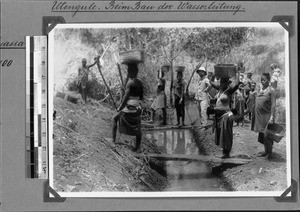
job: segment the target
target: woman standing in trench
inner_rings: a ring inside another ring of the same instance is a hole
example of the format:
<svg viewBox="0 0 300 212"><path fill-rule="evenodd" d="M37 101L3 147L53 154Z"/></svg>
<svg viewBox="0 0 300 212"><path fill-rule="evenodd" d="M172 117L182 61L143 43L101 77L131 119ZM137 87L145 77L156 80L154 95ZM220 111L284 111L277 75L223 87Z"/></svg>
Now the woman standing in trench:
<svg viewBox="0 0 300 212"><path fill-rule="evenodd" d="M269 73L263 73L261 77L261 81L262 87L260 91L257 95L255 103L255 114L254 131L259 133L258 134L258 142L264 145L264 148L265 152L260 155L259 156L259 157L263 157L268 156L268 160L272 158L272 151L273 141L265 137L265 133L264 133L268 123L270 122L274 122L274 119L273 119L275 111L275 90L271 87L270 82L271 77Z"/></svg>

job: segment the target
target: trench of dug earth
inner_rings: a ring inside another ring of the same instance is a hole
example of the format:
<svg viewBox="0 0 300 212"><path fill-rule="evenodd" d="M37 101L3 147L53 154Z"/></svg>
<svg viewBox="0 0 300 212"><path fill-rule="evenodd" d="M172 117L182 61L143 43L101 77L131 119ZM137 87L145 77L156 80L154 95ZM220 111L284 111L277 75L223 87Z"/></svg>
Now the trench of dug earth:
<svg viewBox="0 0 300 212"><path fill-rule="evenodd" d="M111 146L111 118L115 112L107 105L100 104L96 101L92 100L86 105L73 104L57 97L54 102L54 109L57 115L54 121L53 160L53 187L58 192L106 192L119 191L123 192L156 191L229 191L234 189L224 179L222 173L227 169L238 165L231 163L212 163L205 152L200 138L206 137L197 127L189 128L176 128L144 129L141 148L137 153L132 151L135 145L135 137L118 134L116 146Z"/></svg>

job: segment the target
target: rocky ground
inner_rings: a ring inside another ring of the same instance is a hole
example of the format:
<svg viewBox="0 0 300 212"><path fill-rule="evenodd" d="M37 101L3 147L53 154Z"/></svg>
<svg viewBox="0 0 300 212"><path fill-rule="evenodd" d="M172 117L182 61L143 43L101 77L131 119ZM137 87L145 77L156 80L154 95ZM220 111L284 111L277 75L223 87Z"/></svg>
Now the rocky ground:
<svg viewBox="0 0 300 212"><path fill-rule="evenodd" d="M246 119L246 122L243 126L234 124L234 135L233 146L231 156L232 157L252 159L253 161L244 165L235 166L216 164L211 163L210 165L222 178L229 187L230 190L239 191L283 191L287 189L287 169L286 146L286 139L284 138L278 143L274 143L273 148L273 154L274 158L270 159L258 157L258 155L264 151L263 145L257 142L257 133L250 130L250 124ZM195 137L203 154L214 155L218 157L222 156L222 149L214 144L214 135L211 128L205 131L195 128L193 132Z"/></svg>

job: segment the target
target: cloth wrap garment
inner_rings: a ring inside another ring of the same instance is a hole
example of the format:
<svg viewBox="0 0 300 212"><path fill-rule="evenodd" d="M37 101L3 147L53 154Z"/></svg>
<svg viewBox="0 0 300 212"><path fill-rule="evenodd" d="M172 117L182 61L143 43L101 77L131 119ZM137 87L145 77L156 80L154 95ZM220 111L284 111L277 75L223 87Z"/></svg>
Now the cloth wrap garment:
<svg viewBox="0 0 300 212"><path fill-rule="evenodd" d="M185 105L185 96L183 94L185 86L186 85L184 81L175 81L173 87L174 85L175 102L174 102L176 110L177 115L177 119L179 117L184 117L185 113L184 107ZM182 96L182 101L180 104L180 100Z"/></svg>
<svg viewBox="0 0 300 212"><path fill-rule="evenodd" d="M216 129L215 138L215 144L218 145L224 149L222 150L231 151L233 143L233 116L231 111L221 110L216 110L216 123L217 125L215 131Z"/></svg>
<svg viewBox="0 0 300 212"><path fill-rule="evenodd" d="M164 92L165 88L165 79L159 79L157 90L157 96L155 100L153 102L151 106L151 108L155 110L159 109L166 108L166 100L167 102L165 91Z"/></svg>
<svg viewBox="0 0 300 212"><path fill-rule="evenodd" d="M264 133L267 125L270 119L271 115L271 108L272 104L271 100L271 96L274 91L273 88L271 88L270 86L264 90L261 90L257 95L255 103L255 116L254 131ZM263 142L260 138L258 142L263 143Z"/></svg>
<svg viewBox="0 0 300 212"><path fill-rule="evenodd" d="M233 140L233 115L230 109L230 107L231 95L226 93L230 90L227 90L222 93L219 92L216 97L217 101L215 109L215 144L218 145L223 148L223 150L230 152L232 148Z"/></svg>
<svg viewBox="0 0 300 212"><path fill-rule="evenodd" d="M126 104L126 106L122 109L119 121L119 132L123 134L131 135L135 135L139 132L141 131L141 115L142 111L141 106L141 100L137 97L130 97Z"/></svg>

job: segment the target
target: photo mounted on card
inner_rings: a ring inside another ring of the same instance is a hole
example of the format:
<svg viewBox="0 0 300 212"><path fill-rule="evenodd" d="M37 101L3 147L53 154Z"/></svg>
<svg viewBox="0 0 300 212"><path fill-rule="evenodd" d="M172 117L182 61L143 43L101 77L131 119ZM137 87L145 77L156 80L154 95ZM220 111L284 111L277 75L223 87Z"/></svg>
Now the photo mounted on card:
<svg viewBox="0 0 300 212"><path fill-rule="evenodd" d="M49 169L49 185L62 197L219 197L262 196L279 197L291 185L289 67L288 32L278 23L194 23L189 23L58 24L48 34L48 71Z"/></svg>

